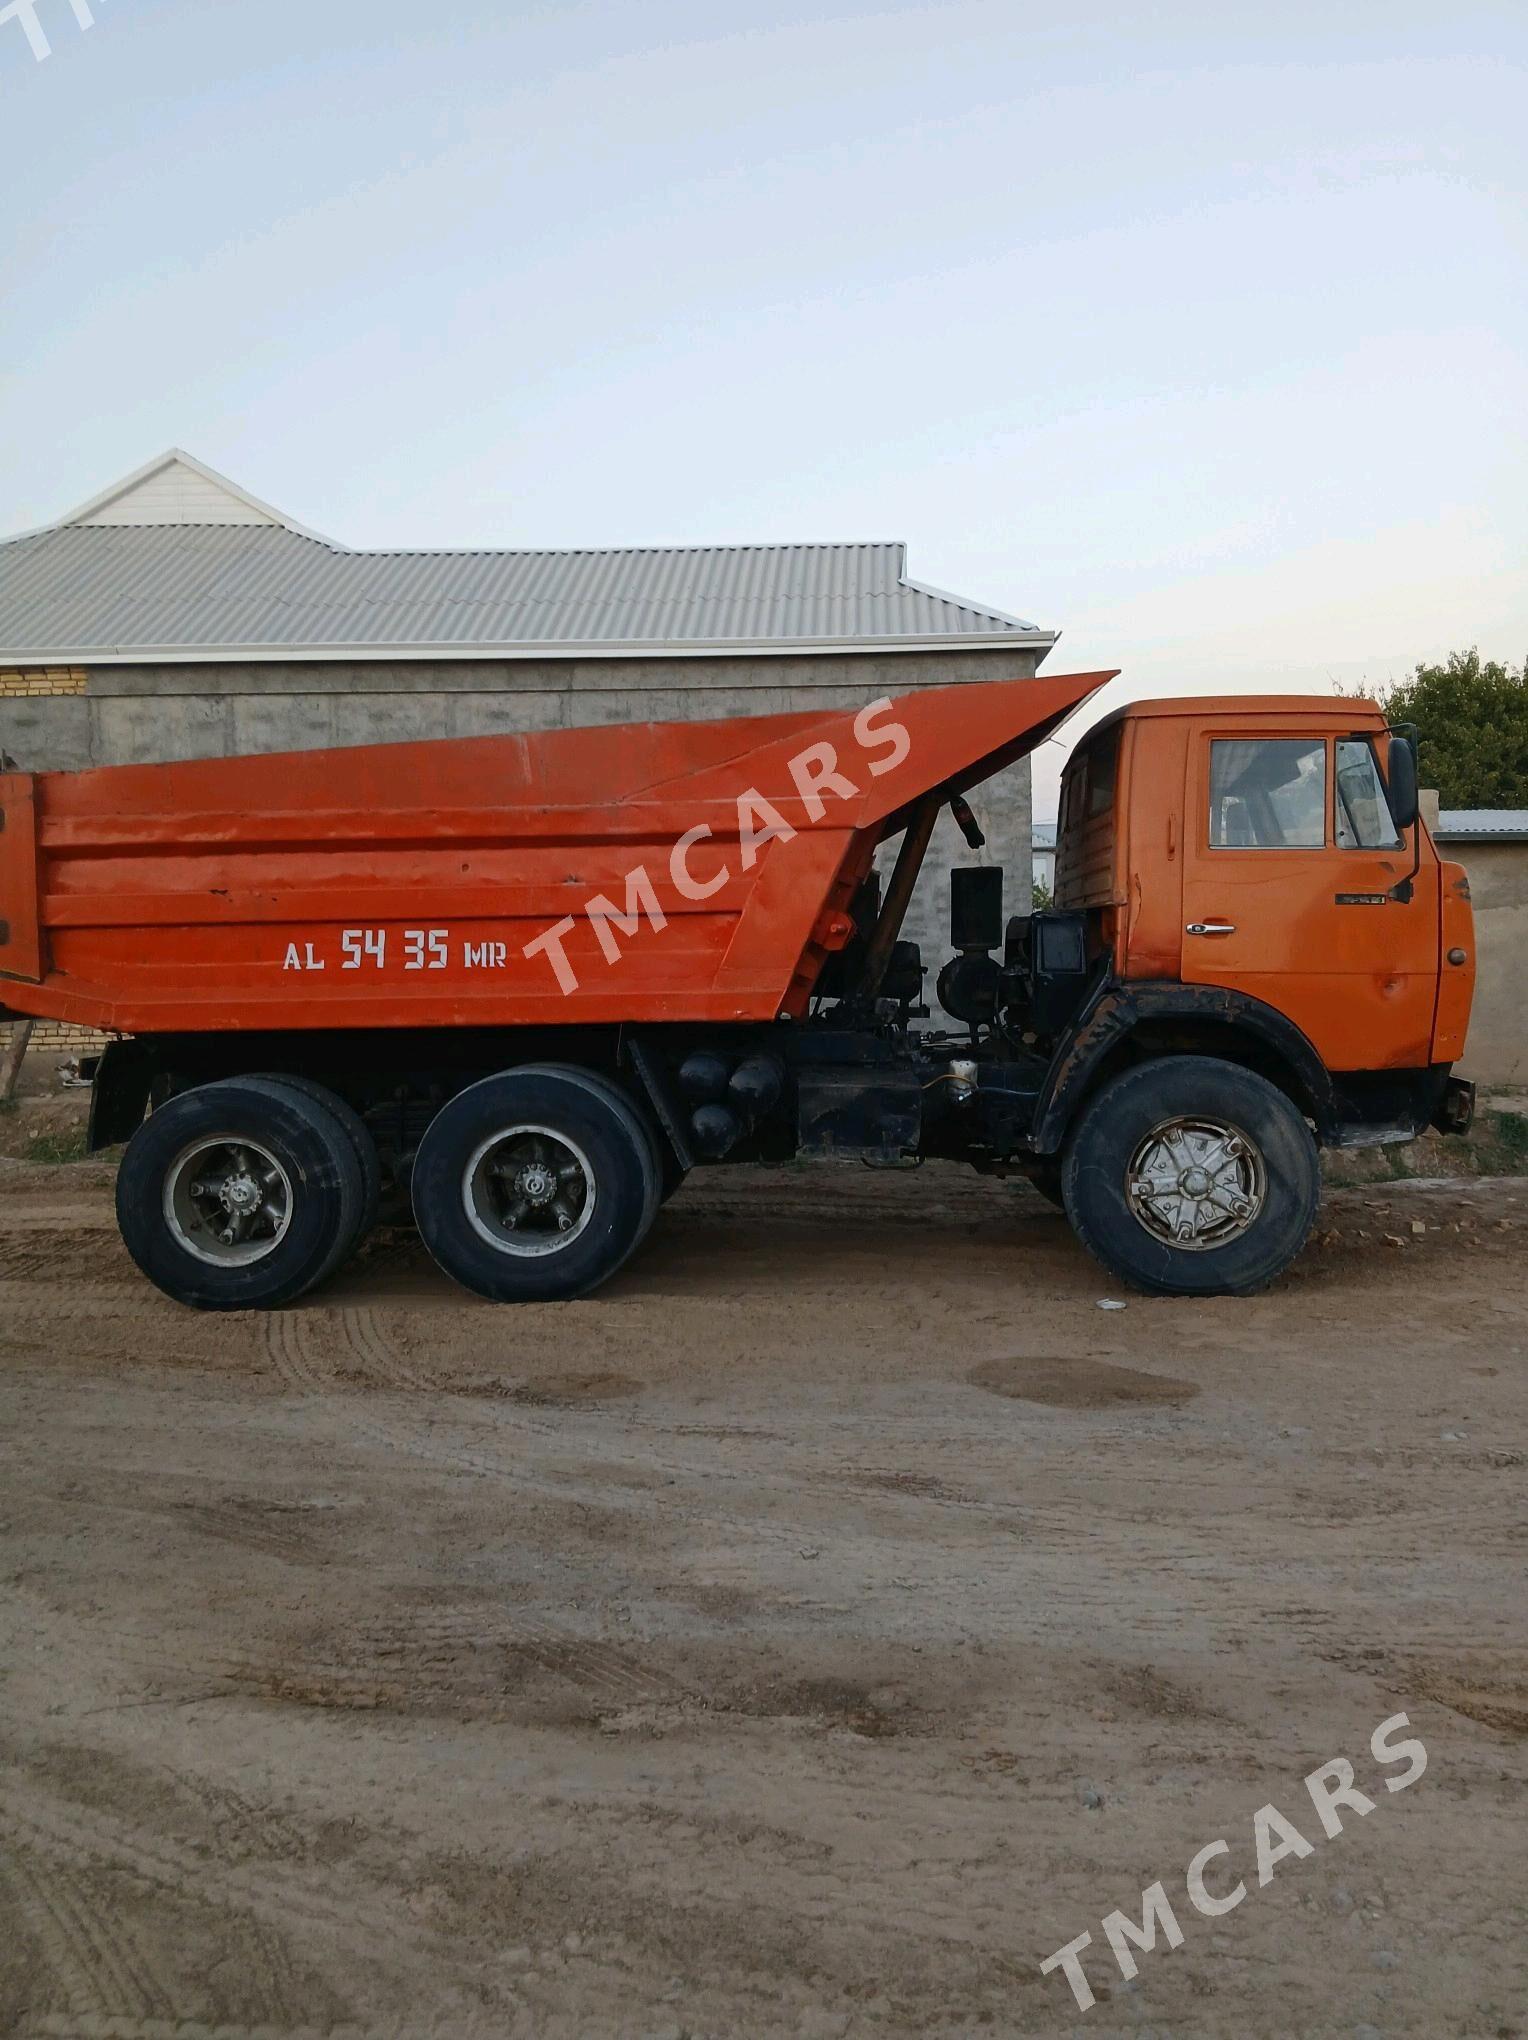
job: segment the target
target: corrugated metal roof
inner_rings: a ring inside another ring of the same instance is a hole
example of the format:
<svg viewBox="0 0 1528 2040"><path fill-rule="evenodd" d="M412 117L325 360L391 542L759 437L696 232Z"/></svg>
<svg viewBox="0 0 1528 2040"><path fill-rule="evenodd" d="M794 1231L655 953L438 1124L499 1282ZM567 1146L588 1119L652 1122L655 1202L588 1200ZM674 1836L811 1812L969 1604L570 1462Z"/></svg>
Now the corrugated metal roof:
<svg viewBox="0 0 1528 2040"><path fill-rule="evenodd" d="M1035 822L1032 826L1031 834L1032 848L1036 850L1054 850L1057 846L1057 823Z"/></svg>
<svg viewBox="0 0 1528 2040"><path fill-rule="evenodd" d="M1473 808L1440 811L1435 837L1444 841L1528 841L1528 809L1498 809Z"/></svg>
<svg viewBox="0 0 1528 2040"><path fill-rule="evenodd" d="M824 544L541 552L355 552L277 528L191 526L69 527L30 534L0 545L0 661L431 654L565 655L580 650L619 652L995 643L1050 645L1053 633L908 580L902 544Z"/></svg>

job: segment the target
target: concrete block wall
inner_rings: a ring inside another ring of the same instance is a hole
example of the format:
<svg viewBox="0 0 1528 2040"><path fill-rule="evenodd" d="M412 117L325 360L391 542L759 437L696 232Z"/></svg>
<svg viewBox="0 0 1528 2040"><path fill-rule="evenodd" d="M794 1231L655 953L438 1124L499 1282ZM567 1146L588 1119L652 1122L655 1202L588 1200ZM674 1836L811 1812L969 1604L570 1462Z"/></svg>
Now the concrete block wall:
<svg viewBox="0 0 1528 2040"><path fill-rule="evenodd" d="M1438 846L1443 858L1464 865L1470 883L1478 959L1475 993L1462 1073L1484 1085L1528 1088L1528 906L1528 843L1445 842Z"/></svg>
<svg viewBox="0 0 1528 2040"><path fill-rule="evenodd" d="M1029 650L984 649L965 651L614 659L328 663L310 661L54 669L45 676L28 674L26 691L0 691L0 746L26 770L50 770L651 720L709 719L859 706L879 697L931 686L1034 676L1036 658ZM972 853L947 815L942 816L904 933L923 947L929 990L948 950L949 866L994 861L1007 869L1009 912L1028 909L1030 867L1030 772L1025 762L975 791L971 801L989 841L981 853Z"/></svg>

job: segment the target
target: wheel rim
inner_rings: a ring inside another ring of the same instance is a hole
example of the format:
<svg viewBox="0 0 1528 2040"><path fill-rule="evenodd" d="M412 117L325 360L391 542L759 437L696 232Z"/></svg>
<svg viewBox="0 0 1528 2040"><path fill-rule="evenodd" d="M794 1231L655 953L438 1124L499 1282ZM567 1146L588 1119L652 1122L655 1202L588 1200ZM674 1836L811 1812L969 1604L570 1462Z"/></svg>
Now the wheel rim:
<svg viewBox="0 0 1528 2040"><path fill-rule="evenodd" d="M1154 1127L1137 1146L1126 1174L1127 1201L1136 1220L1155 1238L1184 1251L1202 1251L1226 1245L1245 1234L1260 1216L1266 1197L1266 1168L1260 1151L1243 1130L1230 1123L1203 1117L1176 1117Z"/></svg>
<svg viewBox="0 0 1528 2040"><path fill-rule="evenodd" d="M598 1202L594 1171L586 1152L565 1134L543 1125L522 1124L501 1129L479 1144L467 1163L462 1178L463 1203L474 1230L497 1251L520 1258L536 1258L565 1251L587 1230Z"/></svg>
<svg viewBox="0 0 1528 2040"><path fill-rule="evenodd" d="M196 1259L221 1268L250 1266L268 1257L280 1245L290 1227L294 1203L291 1180L281 1162L262 1144L236 1134L198 1138L175 1158L165 1180L163 1211L168 1230L181 1248Z"/></svg>

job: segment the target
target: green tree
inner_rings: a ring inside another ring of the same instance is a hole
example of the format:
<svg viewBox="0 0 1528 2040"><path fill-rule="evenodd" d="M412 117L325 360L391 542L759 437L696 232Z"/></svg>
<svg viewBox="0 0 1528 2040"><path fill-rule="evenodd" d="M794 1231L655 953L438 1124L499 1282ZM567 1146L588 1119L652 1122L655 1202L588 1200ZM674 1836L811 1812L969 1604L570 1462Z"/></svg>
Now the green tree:
<svg viewBox="0 0 1528 2040"><path fill-rule="evenodd" d="M1383 702L1393 721L1415 723L1419 731L1420 784L1437 789L1442 808L1528 806L1528 661L1515 670L1496 660L1482 661L1477 649L1453 653L1442 664L1419 664L1410 678L1387 690Z"/></svg>

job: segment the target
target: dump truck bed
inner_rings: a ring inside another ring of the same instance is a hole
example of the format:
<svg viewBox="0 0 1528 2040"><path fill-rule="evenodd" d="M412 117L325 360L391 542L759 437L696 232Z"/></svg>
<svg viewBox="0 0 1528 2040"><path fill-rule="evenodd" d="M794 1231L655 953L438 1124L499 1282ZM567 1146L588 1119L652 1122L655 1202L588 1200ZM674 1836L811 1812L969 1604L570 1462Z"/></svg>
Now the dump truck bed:
<svg viewBox="0 0 1528 2040"><path fill-rule="evenodd" d="M803 1012L824 956L846 938L848 904L879 846L932 790L954 795L1027 753L1109 673L920 690L874 707L699 723L652 723L0 778L0 1006L121 1033L771 1019Z"/></svg>

